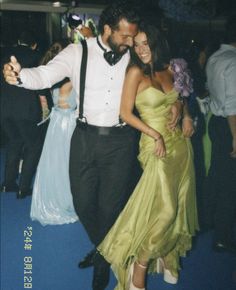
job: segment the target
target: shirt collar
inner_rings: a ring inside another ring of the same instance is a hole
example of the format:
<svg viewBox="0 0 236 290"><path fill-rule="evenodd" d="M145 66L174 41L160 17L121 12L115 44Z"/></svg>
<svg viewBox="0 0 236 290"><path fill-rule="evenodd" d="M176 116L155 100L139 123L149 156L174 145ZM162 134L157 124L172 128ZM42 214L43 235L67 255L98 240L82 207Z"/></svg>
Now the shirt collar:
<svg viewBox="0 0 236 290"><path fill-rule="evenodd" d="M103 41L102 42L102 38L100 34L98 37L98 39L101 44L106 50L107 51L111 51L111 48L109 46L105 45ZM100 46L99 49L101 49Z"/></svg>
<svg viewBox="0 0 236 290"><path fill-rule="evenodd" d="M97 45L96 37L92 38L91 38L88 40L92 39L93 39L93 40L96 44L96 49L100 54L101 55L103 56L104 51L100 48L98 44ZM101 35L100 36L99 34L98 39L104 48L108 50L106 51L111 51L111 48L104 44L102 40ZM121 61L124 57L125 56L131 57L130 56L130 50L129 50L123 55Z"/></svg>
<svg viewBox="0 0 236 290"><path fill-rule="evenodd" d="M221 44L220 48L222 48L220 49L225 51L226 50L231 50L235 52L236 52L236 47L233 46L229 44Z"/></svg>

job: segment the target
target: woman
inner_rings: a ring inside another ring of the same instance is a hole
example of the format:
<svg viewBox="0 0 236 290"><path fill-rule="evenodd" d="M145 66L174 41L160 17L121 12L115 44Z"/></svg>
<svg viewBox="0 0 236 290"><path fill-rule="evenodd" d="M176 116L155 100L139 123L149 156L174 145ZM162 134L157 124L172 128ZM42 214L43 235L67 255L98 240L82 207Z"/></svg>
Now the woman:
<svg viewBox="0 0 236 290"><path fill-rule="evenodd" d="M186 96L191 90L191 86L180 86L180 78L189 84L189 77L185 69L186 63L182 60L170 60L168 53L168 46L165 39L155 25L142 23L140 27L140 31L134 39L134 48L139 60L128 69L124 85L121 106L121 117L125 122L141 131L139 160L143 169L143 174L126 206L98 249L111 264L118 281L117 290L131 289L136 290L145 289L145 279L147 271L152 272L164 272L164 280L173 284L177 283L179 267L179 257L184 256L191 247L191 239L198 227L195 197L195 186L192 149L189 137L193 132L192 121L185 109L182 124L182 129L178 126L172 131L168 126L171 105L177 100L179 93ZM134 104L139 112L140 118L133 114Z"/></svg>
<svg viewBox="0 0 236 290"><path fill-rule="evenodd" d="M45 140L43 149L38 166L34 184L30 217L31 215L32 220L38 220L42 225L53 224L63 224L72 223L78 220L77 216L74 209L70 188L69 175L69 160L70 140L76 124L76 97L75 92L72 88L71 82L66 78L52 88L52 94L54 106L50 115L50 121ZM46 63L62 50L68 42L64 41L59 41L52 45L44 57L43 63Z"/></svg>

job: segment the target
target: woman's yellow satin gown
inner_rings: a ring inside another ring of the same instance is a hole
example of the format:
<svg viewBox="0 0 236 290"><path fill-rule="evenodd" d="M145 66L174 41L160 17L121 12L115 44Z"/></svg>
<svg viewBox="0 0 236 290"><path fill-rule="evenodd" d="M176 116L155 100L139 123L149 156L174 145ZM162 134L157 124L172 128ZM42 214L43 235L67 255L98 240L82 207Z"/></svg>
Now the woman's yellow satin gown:
<svg viewBox="0 0 236 290"><path fill-rule="evenodd" d="M140 117L144 122L162 134L165 142L166 150L166 156L162 158L157 157L154 153L155 142L152 138L144 134L141 135L139 160L143 169L143 173L137 185L128 202L115 223L103 241L98 248L102 255L110 262L118 283L115 290L126 290L130 264L136 260L141 261L149 261L149 272L156 272L156 261L158 257L164 257L166 266L174 276L178 277L179 263L179 256L185 256L187 250L191 249L191 243L192 237L198 228L195 193L195 183L192 148L189 138L184 137L179 127L172 131L167 128L167 124L170 118L170 109L172 104L176 101L178 94L174 89L167 94L153 87L149 87L137 95L136 100L136 107L139 111Z"/></svg>

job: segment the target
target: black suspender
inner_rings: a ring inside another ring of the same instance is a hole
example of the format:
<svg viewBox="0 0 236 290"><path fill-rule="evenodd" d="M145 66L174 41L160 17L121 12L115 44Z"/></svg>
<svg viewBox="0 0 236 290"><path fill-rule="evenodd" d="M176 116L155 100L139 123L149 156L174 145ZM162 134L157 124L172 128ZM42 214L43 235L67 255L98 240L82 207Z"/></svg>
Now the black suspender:
<svg viewBox="0 0 236 290"><path fill-rule="evenodd" d="M84 94L85 88L86 70L87 66L87 59L88 51L87 44L86 40L82 40L81 42L82 46L82 56L80 72L80 92L79 109L79 119L82 120L86 118L83 115Z"/></svg>
<svg viewBox="0 0 236 290"><path fill-rule="evenodd" d="M80 72L80 89L79 108L79 118L77 118L81 121L85 120L87 124L86 118L83 115L84 96L85 88L86 71L87 67L87 60L88 52L87 43L85 39L83 40L81 40L82 50L82 56ZM123 126L124 124L120 118L119 116L119 121L118 125Z"/></svg>

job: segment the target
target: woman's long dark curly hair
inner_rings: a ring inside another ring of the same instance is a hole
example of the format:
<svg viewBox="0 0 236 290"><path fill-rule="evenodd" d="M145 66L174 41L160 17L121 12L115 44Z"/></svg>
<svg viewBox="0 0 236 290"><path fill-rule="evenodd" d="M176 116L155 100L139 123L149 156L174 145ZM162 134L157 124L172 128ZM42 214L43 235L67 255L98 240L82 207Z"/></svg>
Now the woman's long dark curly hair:
<svg viewBox="0 0 236 290"><path fill-rule="evenodd" d="M164 33L158 25L154 22L149 19L144 19L140 24L139 28L139 32L141 32L145 33L147 37L147 41L151 51L152 57L152 65L147 64L143 64L136 54L133 48L131 51L131 55L132 63L137 65L143 69L144 73L149 75L154 72L157 71L161 71L166 69L166 65L169 64L171 58L170 53L170 51L168 43Z"/></svg>

